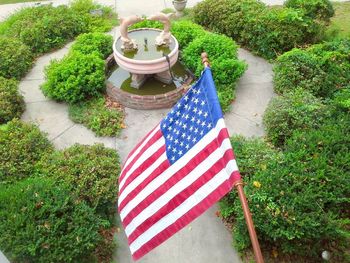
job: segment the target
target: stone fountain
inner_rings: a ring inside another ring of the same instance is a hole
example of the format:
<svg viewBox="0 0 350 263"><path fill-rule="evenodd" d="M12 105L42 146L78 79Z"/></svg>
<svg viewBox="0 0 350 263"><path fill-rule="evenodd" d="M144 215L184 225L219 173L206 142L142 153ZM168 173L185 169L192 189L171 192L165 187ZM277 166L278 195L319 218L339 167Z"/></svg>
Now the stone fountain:
<svg viewBox="0 0 350 263"><path fill-rule="evenodd" d="M160 108L171 107L181 96L192 80L191 74L178 62L179 50L178 40L170 33L171 24L170 19L171 14L158 13L147 18L146 19L160 21L164 26L163 30L151 28L146 28L136 29L128 31L128 27L144 19L135 15L125 18L120 19L120 37L116 39L113 45L113 57L118 67L111 74L107 82L107 93L113 98L128 107L140 109ZM150 101L145 105L145 101Z"/></svg>
<svg viewBox="0 0 350 263"><path fill-rule="evenodd" d="M121 20L120 31L121 35L115 42L113 46L114 57L118 65L132 74L132 79L131 86L139 89L148 77L152 76L160 81L168 84L172 82L172 78L170 70L172 66L176 63L178 59L179 47L176 38L171 35L170 30L170 22L169 15L161 13L148 17L149 20L158 20L164 24L164 30L160 31L156 29L137 29L128 32L128 27L133 24L142 20L143 19L135 15ZM142 48L147 52L139 52L137 51ZM143 44L137 44L141 42Z"/></svg>

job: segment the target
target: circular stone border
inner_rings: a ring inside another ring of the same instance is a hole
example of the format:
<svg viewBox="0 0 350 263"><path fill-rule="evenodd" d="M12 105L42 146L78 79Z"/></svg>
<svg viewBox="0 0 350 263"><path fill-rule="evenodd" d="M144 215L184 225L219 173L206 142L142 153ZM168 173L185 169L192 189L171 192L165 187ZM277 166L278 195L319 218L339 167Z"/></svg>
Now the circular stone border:
<svg viewBox="0 0 350 263"><path fill-rule="evenodd" d="M134 109L143 110L154 109L171 108L178 101L189 88L193 78L190 73L188 78L182 86L171 91L163 94L153 95L138 95L129 93L122 90L118 87L114 86L114 84L107 80L106 83L106 93L111 99L116 101L126 107ZM106 60L106 75L110 69L116 65L116 63L113 53Z"/></svg>

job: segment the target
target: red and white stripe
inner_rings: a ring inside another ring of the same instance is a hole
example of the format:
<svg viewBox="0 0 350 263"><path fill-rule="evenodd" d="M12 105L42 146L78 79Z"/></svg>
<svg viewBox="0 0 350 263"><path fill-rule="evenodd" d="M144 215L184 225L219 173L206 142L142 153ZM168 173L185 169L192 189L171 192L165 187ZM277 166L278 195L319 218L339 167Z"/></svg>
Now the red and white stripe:
<svg viewBox="0 0 350 263"><path fill-rule="evenodd" d="M231 190L233 183L241 178L240 177L227 132L223 119L220 119L215 127L211 130L193 147L172 166L166 156L165 140L162 135L159 125L147 135L145 139L130 153L125 163L120 177L118 206L123 226L127 236L132 256L136 260L163 242L192 221Z"/></svg>

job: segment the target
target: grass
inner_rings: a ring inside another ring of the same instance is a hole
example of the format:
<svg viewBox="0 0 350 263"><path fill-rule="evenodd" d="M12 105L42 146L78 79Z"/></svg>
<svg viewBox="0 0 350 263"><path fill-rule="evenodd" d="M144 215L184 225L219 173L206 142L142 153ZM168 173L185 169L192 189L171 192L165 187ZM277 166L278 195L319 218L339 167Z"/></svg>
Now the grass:
<svg viewBox="0 0 350 263"><path fill-rule="evenodd" d="M333 2L333 5L335 10L335 14L333 18L332 17L331 22L326 32L326 40L331 40L339 38L343 38L350 37L350 1L346 1L348 2Z"/></svg>
<svg viewBox="0 0 350 263"><path fill-rule="evenodd" d="M9 4L17 3L28 2L41 2L46 0L0 0L0 5Z"/></svg>

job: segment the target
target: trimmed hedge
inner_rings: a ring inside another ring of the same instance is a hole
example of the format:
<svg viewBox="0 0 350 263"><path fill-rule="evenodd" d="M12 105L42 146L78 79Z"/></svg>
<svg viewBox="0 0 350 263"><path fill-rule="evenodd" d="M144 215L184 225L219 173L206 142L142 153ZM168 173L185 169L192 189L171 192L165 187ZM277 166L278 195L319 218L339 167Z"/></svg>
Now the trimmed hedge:
<svg viewBox="0 0 350 263"><path fill-rule="evenodd" d="M1 249L12 262L82 262L88 258L93 252L97 243L102 239L98 231L105 224L84 201L82 201L69 191L68 185L58 184L55 180L38 177L28 179L8 187L0 186L0 245ZM94 262L91 258L86 262Z"/></svg>
<svg viewBox="0 0 350 263"><path fill-rule="evenodd" d="M305 130L319 127L327 117L329 117L330 112L327 106L323 104L321 100L315 97L310 93L301 89L299 89L281 96L278 96L273 98L268 105L263 117L264 125L266 129L268 139L276 146L282 147L285 142L292 134L296 130Z"/></svg>
<svg viewBox="0 0 350 263"><path fill-rule="evenodd" d="M200 37L206 34L207 32L199 25L189 21L185 20L181 21L177 21L172 23L171 32L178 41L181 50L187 47L189 43L190 43L195 39Z"/></svg>
<svg viewBox="0 0 350 263"><path fill-rule="evenodd" d="M334 15L334 10L332 4L329 0L287 0L284 4L284 6L291 8L298 9L302 10L306 16L307 16L313 19L317 19L329 22L331 17Z"/></svg>
<svg viewBox="0 0 350 263"><path fill-rule="evenodd" d="M228 110L234 97L235 83L244 72L246 68L246 64L238 60L237 53L238 46L229 38L223 35L209 33L205 33L204 35L195 39L191 42L188 45L183 51L182 55L182 59L185 65L198 77L199 77L204 67L201 61L201 53L206 51L211 61L211 66L221 106L224 112Z"/></svg>
<svg viewBox="0 0 350 263"><path fill-rule="evenodd" d="M348 185L350 178L350 144L349 129L350 117L347 113L331 119L318 128L306 131L297 131L287 142L283 158L272 158L266 167L257 166L255 170L246 181L247 185L245 189L257 232L261 243L269 250L274 249L282 258L284 253L303 256L304 261L321 261L321 252L326 249L332 252L332 260L339 262L345 262L349 248L349 225L348 212L350 208L350 189ZM240 202L226 203L232 211L235 220L234 233L235 244L241 250L251 246ZM253 148L250 154L258 155ZM242 162L240 169L246 169ZM232 224L232 217L228 219ZM283 261L280 257L276 261ZM238 161L240 157L237 153Z"/></svg>
<svg viewBox="0 0 350 263"><path fill-rule="evenodd" d="M46 82L41 87L45 95L53 99L70 103L75 103L91 97L98 96L105 88L105 61L95 54L91 54L85 55L78 52L76 53L72 52L59 61L55 60L52 60L49 66L45 68L45 74Z"/></svg>
<svg viewBox="0 0 350 263"><path fill-rule="evenodd" d="M350 112L350 85L335 93L334 97L333 98L332 103L341 109L346 110L349 112Z"/></svg>
<svg viewBox="0 0 350 263"><path fill-rule="evenodd" d="M91 53L97 52L97 53L101 58L105 59L111 54L112 54L113 37L112 36L97 32L93 33L88 33L79 35L76 39L70 50L74 52L79 52L86 55L93 54Z"/></svg>
<svg viewBox="0 0 350 263"><path fill-rule="evenodd" d="M290 50L294 47L317 41L322 30L322 26L310 18L303 15L301 11L289 8L278 8L268 7L259 1L253 0L205 0L194 6L194 21L214 31L226 34L253 51L259 55L268 59L272 59L286 51Z"/></svg>
<svg viewBox="0 0 350 263"><path fill-rule="evenodd" d="M78 199L83 200L98 213L102 216L107 219L113 218L115 211L115 205L118 188L117 183L120 170L119 158L115 150L105 148L102 144L98 144L91 146L77 144L69 148L45 157L37 166L38 173L46 177L52 177L57 182L61 182L70 186L71 190L76 193Z"/></svg>
<svg viewBox="0 0 350 263"><path fill-rule="evenodd" d="M56 48L63 46L67 41L72 39L77 35L84 32L99 31L106 31L111 29L113 25L112 18L112 9L95 4L90 0L78 0L71 3L71 6L62 5L54 8L51 4L24 8L12 15L7 20L0 24L0 34L17 38L29 47L33 53L38 54L44 53ZM100 9L102 14L98 15L91 14L92 10Z"/></svg>
<svg viewBox="0 0 350 263"><path fill-rule="evenodd" d="M6 123L14 118L20 118L25 109L24 101L22 95L19 94L18 89L18 84L16 80L6 79L0 76L0 124Z"/></svg>
<svg viewBox="0 0 350 263"><path fill-rule="evenodd" d="M25 75L31 67L33 63L33 56L30 50L27 46L17 39L13 38L5 37L0 35L0 77L10 78L14 78L19 79Z"/></svg>
<svg viewBox="0 0 350 263"><path fill-rule="evenodd" d="M82 124L93 131L96 135L101 136L118 136L123 126L123 121L124 117L123 112L116 109L112 109L108 108L105 104L105 100L103 97L99 97L75 104L69 106L69 116L74 122Z"/></svg>
<svg viewBox="0 0 350 263"><path fill-rule="evenodd" d="M40 131L35 125L24 123L16 119L15 119L0 127L0 183L11 183L32 175L35 169L34 168L35 164L45 155L53 151L53 147L49 141Z"/></svg>
<svg viewBox="0 0 350 263"><path fill-rule="evenodd" d="M331 97L336 90L341 89L350 83L350 62L349 58L350 50L350 39L345 39L341 40L315 45L305 50L295 49L282 55L278 58L274 68L274 88L277 93L282 94L299 87L310 91L316 96L327 97Z"/></svg>

